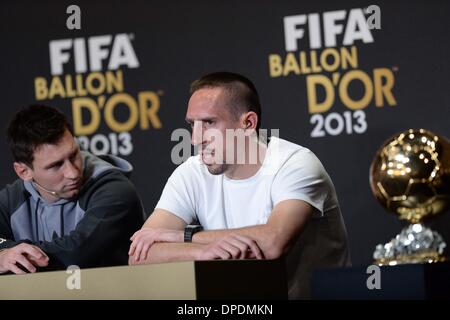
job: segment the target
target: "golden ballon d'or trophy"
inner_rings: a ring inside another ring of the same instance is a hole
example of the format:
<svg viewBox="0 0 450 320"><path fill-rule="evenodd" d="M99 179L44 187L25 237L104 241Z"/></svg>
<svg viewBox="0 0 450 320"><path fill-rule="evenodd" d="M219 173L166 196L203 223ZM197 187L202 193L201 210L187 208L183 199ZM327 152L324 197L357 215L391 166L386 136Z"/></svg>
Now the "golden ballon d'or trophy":
<svg viewBox="0 0 450 320"><path fill-rule="evenodd" d="M423 129L410 129L388 139L377 152L370 169L370 184L373 193L382 206L398 215L400 219L410 222L391 242L377 245L373 257L377 265L393 265L411 263L432 263L447 260L443 254L446 244L441 235L425 226L423 222L446 210L450 203L450 142L443 137Z"/></svg>

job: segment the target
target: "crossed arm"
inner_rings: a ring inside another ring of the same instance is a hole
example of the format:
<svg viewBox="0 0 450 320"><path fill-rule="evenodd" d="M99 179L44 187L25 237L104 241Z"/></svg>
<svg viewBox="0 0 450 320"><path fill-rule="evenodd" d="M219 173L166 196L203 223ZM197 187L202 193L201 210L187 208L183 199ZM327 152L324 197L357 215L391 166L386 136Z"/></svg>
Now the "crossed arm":
<svg viewBox="0 0 450 320"><path fill-rule="evenodd" d="M234 229L202 231L195 234L192 243L184 243L184 229L186 222L166 210L156 209L141 229L133 235L129 253L129 264L145 264L163 262L195 260L256 258L274 259L278 258L287 252L302 230L313 212L313 207L304 201L298 200L285 200L275 206L266 224Z"/></svg>

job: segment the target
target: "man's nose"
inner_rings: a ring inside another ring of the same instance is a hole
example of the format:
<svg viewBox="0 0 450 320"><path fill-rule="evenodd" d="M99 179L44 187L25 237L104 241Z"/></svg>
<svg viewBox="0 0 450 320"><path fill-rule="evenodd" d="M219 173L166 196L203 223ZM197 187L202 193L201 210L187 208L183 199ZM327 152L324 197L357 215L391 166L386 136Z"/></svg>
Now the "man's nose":
<svg viewBox="0 0 450 320"><path fill-rule="evenodd" d="M66 167L64 173L65 177L69 179L75 179L79 178L80 172L79 168L75 165L69 161L66 163Z"/></svg>
<svg viewBox="0 0 450 320"><path fill-rule="evenodd" d="M202 122L200 121L195 121L193 127L192 131L192 135L191 142L193 146L198 145L203 143L203 129Z"/></svg>

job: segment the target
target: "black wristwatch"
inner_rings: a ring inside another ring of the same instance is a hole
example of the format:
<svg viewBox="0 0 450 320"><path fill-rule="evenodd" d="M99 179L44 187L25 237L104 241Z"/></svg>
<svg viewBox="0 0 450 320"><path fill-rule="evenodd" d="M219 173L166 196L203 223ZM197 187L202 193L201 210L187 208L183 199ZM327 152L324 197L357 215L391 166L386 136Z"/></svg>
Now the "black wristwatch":
<svg viewBox="0 0 450 320"><path fill-rule="evenodd" d="M203 227L200 225L188 225L185 227L184 234L184 242L192 242L193 235L198 232L203 230Z"/></svg>

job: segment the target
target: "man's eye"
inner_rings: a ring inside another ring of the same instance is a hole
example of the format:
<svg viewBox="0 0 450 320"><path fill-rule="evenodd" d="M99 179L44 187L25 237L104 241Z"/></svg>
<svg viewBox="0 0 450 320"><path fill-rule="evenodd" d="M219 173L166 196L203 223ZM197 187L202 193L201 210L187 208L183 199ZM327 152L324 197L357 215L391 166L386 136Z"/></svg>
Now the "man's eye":
<svg viewBox="0 0 450 320"><path fill-rule="evenodd" d="M206 120L208 121L205 121L205 124L208 126L210 126L214 124L214 121L210 120Z"/></svg>

